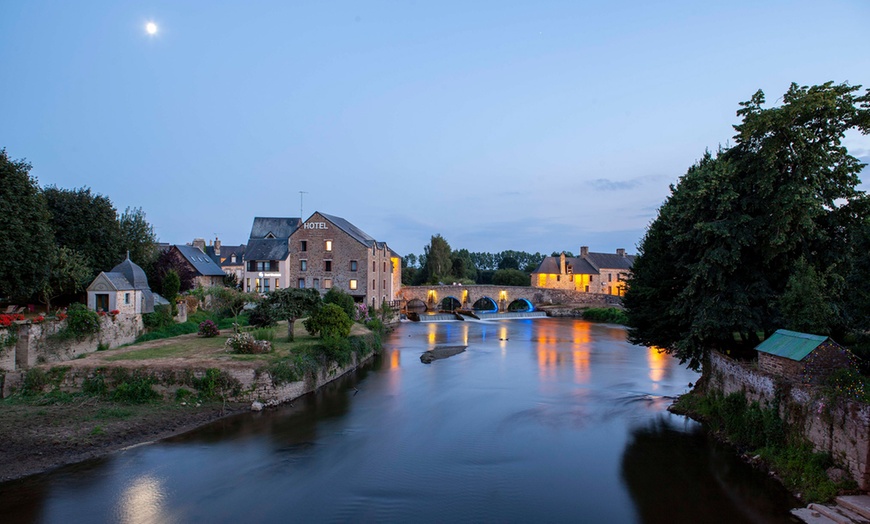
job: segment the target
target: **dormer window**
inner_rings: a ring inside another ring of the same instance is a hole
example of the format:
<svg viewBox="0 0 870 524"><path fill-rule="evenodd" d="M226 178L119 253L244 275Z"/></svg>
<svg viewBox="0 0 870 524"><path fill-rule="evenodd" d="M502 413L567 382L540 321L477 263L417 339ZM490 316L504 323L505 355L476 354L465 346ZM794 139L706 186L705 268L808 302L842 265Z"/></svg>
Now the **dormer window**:
<svg viewBox="0 0 870 524"><path fill-rule="evenodd" d="M272 239L276 238L274 234L270 232L263 238L270 239Z"/></svg>
<svg viewBox="0 0 870 524"><path fill-rule="evenodd" d="M234 264L235 264L237 260L235 255L234 253L231 257L231 263Z"/></svg>

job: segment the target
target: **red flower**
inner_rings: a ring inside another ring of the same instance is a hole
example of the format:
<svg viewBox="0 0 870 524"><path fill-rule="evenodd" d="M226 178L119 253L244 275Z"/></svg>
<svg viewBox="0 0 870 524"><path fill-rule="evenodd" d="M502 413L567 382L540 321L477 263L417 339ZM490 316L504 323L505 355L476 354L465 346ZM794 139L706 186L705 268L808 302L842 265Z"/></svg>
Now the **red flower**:
<svg viewBox="0 0 870 524"><path fill-rule="evenodd" d="M113 316L119 315L120 311L116 309L111 311L110 311L109 315L110 314Z"/></svg>

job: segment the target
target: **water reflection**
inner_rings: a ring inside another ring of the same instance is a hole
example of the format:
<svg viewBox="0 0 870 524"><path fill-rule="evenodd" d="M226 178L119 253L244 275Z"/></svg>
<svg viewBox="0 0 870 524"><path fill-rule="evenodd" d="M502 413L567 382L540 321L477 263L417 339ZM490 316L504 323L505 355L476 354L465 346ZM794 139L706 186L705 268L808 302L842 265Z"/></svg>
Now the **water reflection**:
<svg viewBox="0 0 870 524"><path fill-rule="evenodd" d="M164 489L160 481L151 475L144 475L134 479L121 495L118 510L118 521L125 524L137 524L167 522L169 520L162 506L164 495Z"/></svg>
<svg viewBox="0 0 870 524"><path fill-rule="evenodd" d="M761 515L758 522L779 522L790 503L760 501L771 492L763 474L730 474L741 464L729 451L718 451L689 423L676 427L681 418L662 414L672 398L698 377L666 356L625 342L625 330L573 320L540 319L404 325L384 339L384 353L370 365L284 407L225 419L192 433L17 483L0 485L0 515L44 522L155 521L323 522L328 521L427 522L479 521L630 522L716 522L723 514L741 523L746 515ZM468 345L468 352L427 365L419 362L420 353L440 345ZM699 502L675 501L674 491ZM703 497L717 498L716 503L702 504ZM752 505L749 513L735 506ZM743 491L760 492L755 499Z"/></svg>
<svg viewBox="0 0 870 524"><path fill-rule="evenodd" d="M797 505L797 501L778 483L735 458L734 450L709 441L699 425L678 417L663 415L631 432L631 440L625 450L622 460L622 476L635 503L641 521L647 524L668 524L676 522L738 523L789 523L793 521L783 508Z"/></svg>

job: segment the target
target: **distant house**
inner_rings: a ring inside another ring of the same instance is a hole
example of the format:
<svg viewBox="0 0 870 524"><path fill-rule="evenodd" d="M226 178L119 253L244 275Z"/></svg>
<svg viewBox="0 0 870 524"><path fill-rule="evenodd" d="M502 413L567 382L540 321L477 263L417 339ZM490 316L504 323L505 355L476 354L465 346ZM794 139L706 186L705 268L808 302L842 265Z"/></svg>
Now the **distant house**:
<svg viewBox="0 0 870 524"><path fill-rule="evenodd" d="M194 287L209 287L218 285L222 285L225 274L223 270L214 260L198 247L190 245L173 245L170 249L178 262L187 266L195 275L194 282Z"/></svg>
<svg viewBox="0 0 870 524"><path fill-rule="evenodd" d="M128 258L108 272L100 272L87 289L87 303L89 308L96 311L110 311L117 310L122 314L133 314L152 313L154 309L156 295L151 292L145 272L137 265L130 260L128 254Z"/></svg>
<svg viewBox="0 0 870 524"><path fill-rule="evenodd" d="M624 294L626 280L631 271L635 256L626 254L625 249L617 249L615 253L604 253L590 252L587 246L581 246L579 257L567 257L563 252L559 257L547 256L531 275L531 287L559 289L601 294L620 295Z"/></svg>
<svg viewBox="0 0 870 524"><path fill-rule="evenodd" d="M813 383L820 383L835 370L854 367L854 358L850 352L826 336L815 335L780 329L757 346L759 370L792 380Z"/></svg>
<svg viewBox="0 0 870 524"><path fill-rule="evenodd" d="M246 244L238 245L223 245L219 238L215 238L214 242L209 241L207 246L204 239L198 238L193 241L192 245L199 248L204 252L223 270L225 274L235 276L238 282L241 283L245 272L244 257L246 248Z"/></svg>

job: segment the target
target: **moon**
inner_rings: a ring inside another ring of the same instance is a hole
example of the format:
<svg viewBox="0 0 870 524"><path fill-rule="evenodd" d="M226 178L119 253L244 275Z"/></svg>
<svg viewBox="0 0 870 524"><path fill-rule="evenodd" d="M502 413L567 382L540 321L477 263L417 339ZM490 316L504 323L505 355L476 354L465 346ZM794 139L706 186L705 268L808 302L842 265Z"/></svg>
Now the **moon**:
<svg viewBox="0 0 870 524"><path fill-rule="evenodd" d="M152 22L148 22L145 27L146 31L149 35L153 35L157 33L158 29L156 23Z"/></svg>

